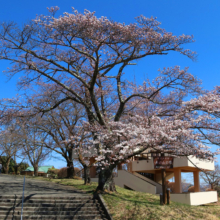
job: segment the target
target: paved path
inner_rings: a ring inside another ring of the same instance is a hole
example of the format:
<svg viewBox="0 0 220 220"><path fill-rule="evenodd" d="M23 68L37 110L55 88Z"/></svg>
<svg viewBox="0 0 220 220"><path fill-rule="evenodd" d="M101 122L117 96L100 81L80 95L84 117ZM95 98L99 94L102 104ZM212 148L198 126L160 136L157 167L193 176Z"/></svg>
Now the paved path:
<svg viewBox="0 0 220 220"><path fill-rule="evenodd" d="M59 185L58 184L46 181L42 181L35 179L33 179L25 178L25 196L30 196L28 195L35 196L43 196L45 195L50 196L48 195L55 196L60 196L66 194L73 196L81 196L84 194L83 193L72 187ZM22 195L23 189L23 182L24 178L11 175L8 175L0 174L0 196L7 195Z"/></svg>

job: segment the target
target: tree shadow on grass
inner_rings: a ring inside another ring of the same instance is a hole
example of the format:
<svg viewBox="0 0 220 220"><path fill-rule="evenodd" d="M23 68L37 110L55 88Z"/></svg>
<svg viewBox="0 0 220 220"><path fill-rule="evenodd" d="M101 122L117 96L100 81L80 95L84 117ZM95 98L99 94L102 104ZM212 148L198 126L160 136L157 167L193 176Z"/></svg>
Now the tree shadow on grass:
<svg viewBox="0 0 220 220"><path fill-rule="evenodd" d="M139 205L137 205L137 201L136 203L135 201L133 206L126 206L126 208L122 214L121 217L122 220L130 220L139 219L143 219L143 214L144 214ZM148 206L146 206L148 215L149 216L146 218L150 219L158 219L156 215L153 211L150 210Z"/></svg>
<svg viewBox="0 0 220 220"><path fill-rule="evenodd" d="M134 196L134 198L128 195L126 196L122 196L118 193L113 194L107 193L108 197L110 197L114 204L114 200L115 201L124 202L128 202L131 204L127 204L124 209L120 209L120 220L125 220L148 219L152 220L153 219L163 219L163 217L166 217L170 219L176 219L176 217L175 212L171 213L170 211L165 212L163 208L159 208L161 207L159 199L155 198L148 198L147 197L145 201L142 200L145 198L141 197L139 198ZM180 207L176 207L176 205L171 205L170 208L172 209L169 209L169 206L166 207L170 210L173 210L178 211L181 217L189 217L186 212L183 212Z"/></svg>
<svg viewBox="0 0 220 220"><path fill-rule="evenodd" d="M119 199L123 201L127 201L141 205L141 204L146 205L159 205L159 196L157 201L157 199L146 199L146 201L141 201L135 198L136 199L130 198L129 197L131 196L125 196L123 197L119 195L119 193L112 194L108 193L108 196L114 197L115 199ZM141 198L142 200L144 199L142 198Z"/></svg>

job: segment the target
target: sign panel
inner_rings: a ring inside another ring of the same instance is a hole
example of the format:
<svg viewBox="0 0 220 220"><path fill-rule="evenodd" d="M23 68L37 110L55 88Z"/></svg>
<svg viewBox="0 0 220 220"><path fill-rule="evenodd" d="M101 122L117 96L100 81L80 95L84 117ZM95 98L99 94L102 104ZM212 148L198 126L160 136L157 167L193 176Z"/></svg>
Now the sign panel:
<svg viewBox="0 0 220 220"><path fill-rule="evenodd" d="M161 157L154 157L154 169L172 169L173 167L173 157L163 156L159 156Z"/></svg>

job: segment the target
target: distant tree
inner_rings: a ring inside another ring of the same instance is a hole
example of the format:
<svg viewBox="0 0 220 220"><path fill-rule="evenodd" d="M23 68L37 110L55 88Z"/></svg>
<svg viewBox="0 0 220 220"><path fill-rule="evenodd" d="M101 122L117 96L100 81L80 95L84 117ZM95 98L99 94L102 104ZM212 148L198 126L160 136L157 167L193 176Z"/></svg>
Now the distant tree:
<svg viewBox="0 0 220 220"><path fill-rule="evenodd" d="M8 159L8 157L6 156L1 156L1 161L3 169L2 172L7 174L13 172L14 172L14 167L15 163L13 159L13 158Z"/></svg>
<svg viewBox="0 0 220 220"><path fill-rule="evenodd" d="M38 177L38 166L51 154L51 150L45 147L45 142L47 138L47 134L44 133L38 130L35 126L36 121L37 119L33 120L26 121L28 120L23 121L23 124L21 124L21 128L23 133L23 139L24 141L22 150L23 154L27 156L27 157L34 169L34 175Z"/></svg>
<svg viewBox="0 0 220 220"><path fill-rule="evenodd" d="M79 127L78 127L81 123L82 118L85 116L83 108L76 103L68 101L60 105L55 109L46 113L39 119L35 125L38 129L40 131L44 133L49 137L51 141L48 144L47 139L45 139L44 146L53 151L61 155L65 160L67 164L68 170L68 178L73 178L75 174L73 159L73 151L76 147L76 145L72 143L67 141L73 136L79 134ZM52 101L56 102L55 97L50 97L50 106Z"/></svg>
<svg viewBox="0 0 220 220"><path fill-rule="evenodd" d="M22 162L18 164L18 171L21 172L25 170L29 167L29 164L24 162Z"/></svg>
<svg viewBox="0 0 220 220"><path fill-rule="evenodd" d="M220 185L220 167L217 163L215 166L215 170L213 171L208 171L200 172L200 175L203 180L206 184L210 185L211 189L216 189L214 188Z"/></svg>
<svg viewBox="0 0 220 220"><path fill-rule="evenodd" d="M19 155L22 146L21 139L22 141L21 136L18 125L17 125L15 121L11 121L11 123L7 124L2 126L2 130L0 134L0 150L4 156L3 158L2 156L3 164L3 169L6 174L9 172L11 172L12 168L9 168L13 160L13 162L14 166L16 163L17 162L12 159L13 157L16 158L16 155Z"/></svg>
<svg viewBox="0 0 220 220"><path fill-rule="evenodd" d="M78 161L84 168L85 185L90 180L89 165L88 161L85 160L79 150L80 147L78 143L84 138L81 131L82 127L82 121L86 120L87 116L83 107L77 103L71 100L67 100L66 102L62 103L56 108L49 111L44 112L38 119L35 124L38 129L46 134L50 137L52 141L48 144L46 139L44 145L48 148L61 155L66 161L68 169L67 170L67 174L68 178L73 178L75 174L73 159L73 151L76 152L75 156ZM33 98L28 102L31 103L32 108L29 113L29 115L34 115L42 109L42 107L47 108L54 105L63 97L63 93L57 90L57 88L52 84L45 84L41 83L43 84L39 84L39 94L35 94ZM79 141L75 143L68 141L73 137L77 137Z"/></svg>

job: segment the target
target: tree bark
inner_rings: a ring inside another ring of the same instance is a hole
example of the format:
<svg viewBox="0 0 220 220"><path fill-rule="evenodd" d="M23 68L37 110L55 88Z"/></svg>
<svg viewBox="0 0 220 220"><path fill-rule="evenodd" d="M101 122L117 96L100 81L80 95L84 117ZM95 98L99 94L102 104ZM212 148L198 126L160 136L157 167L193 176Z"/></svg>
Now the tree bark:
<svg viewBox="0 0 220 220"><path fill-rule="evenodd" d="M84 185L89 184L90 184L91 180L90 175L90 167L86 166L88 165L83 165L84 169Z"/></svg>
<svg viewBox="0 0 220 220"><path fill-rule="evenodd" d="M16 176L18 172L18 166L16 165L14 166L15 172Z"/></svg>
<svg viewBox="0 0 220 220"><path fill-rule="evenodd" d="M75 174L74 165L73 166L73 161L67 161L67 168L68 166L67 171L67 178L73 178Z"/></svg>
<svg viewBox="0 0 220 220"><path fill-rule="evenodd" d="M99 171L99 175L98 186L96 190L97 191L99 191L104 192L105 190L113 192L116 192L116 190L113 174L113 169L116 167L114 166L109 166L111 167L106 167L103 169Z"/></svg>
<svg viewBox="0 0 220 220"><path fill-rule="evenodd" d="M38 176L38 165L35 165L34 168L34 176Z"/></svg>
<svg viewBox="0 0 220 220"><path fill-rule="evenodd" d="M90 183L91 182L90 171L90 165L88 166L84 160L81 154L79 154L78 158L80 163L82 164L84 172L84 183L85 185Z"/></svg>
<svg viewBox="0 0 220 220"><path fill-rule="evenodd" d="M6 175L7 173L8 175L10 161L11 159L11 157L9 157L6 161L4 169Z"/></svg>

